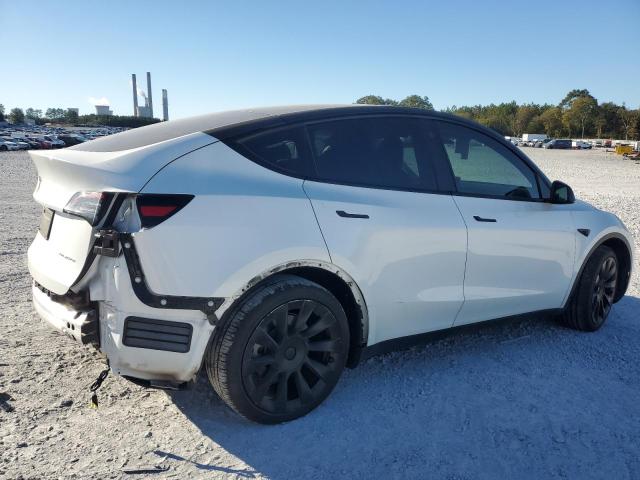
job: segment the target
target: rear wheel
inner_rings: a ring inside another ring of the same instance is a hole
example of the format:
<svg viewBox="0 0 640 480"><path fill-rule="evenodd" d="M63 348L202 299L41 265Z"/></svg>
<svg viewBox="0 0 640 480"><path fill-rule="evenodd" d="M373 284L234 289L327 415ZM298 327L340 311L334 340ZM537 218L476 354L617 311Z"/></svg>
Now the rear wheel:
<svg viewBox="0 0 640 480"><path fill-rule="evenodd" d="M618 261L615 253L610 247L601 246L596 249L588 260L579 280L577 287L562 317L563 323L572 328L584 331L596 331L603 325L609 314L613 304L617 285L618 269Z"/></svg>
<svg viewBox="0 0 640 480"><path fill-rule="evenodd" d="M7 151L8 149L9 148L5 145L0 145L0 151Z"/></svg>
<svg viewBox="0 0 640 480"><path fill-rule="evenodd" d="M207 354L206 367L210 381L218 394L230 407L248 419L262 423L279 423L303 416L322 402L334 388L344 368L348 354L349 332L346 316L339 301L324 288L303 278L289 275L277 275L250 295L229 317L216 333Z"/></svg>

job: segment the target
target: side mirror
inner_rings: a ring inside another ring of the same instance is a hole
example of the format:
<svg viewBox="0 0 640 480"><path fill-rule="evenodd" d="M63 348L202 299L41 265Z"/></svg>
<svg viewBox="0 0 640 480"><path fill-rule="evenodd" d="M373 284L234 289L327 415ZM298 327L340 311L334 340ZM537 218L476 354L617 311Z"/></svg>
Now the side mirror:
<svg viewBox="0 0 640 480"><path fill-rule="evenodd" d="M557 204L570 204L575 202L575 196L573 191L569 185L557 180L552 183L550 190L550 203Z"/></svg>

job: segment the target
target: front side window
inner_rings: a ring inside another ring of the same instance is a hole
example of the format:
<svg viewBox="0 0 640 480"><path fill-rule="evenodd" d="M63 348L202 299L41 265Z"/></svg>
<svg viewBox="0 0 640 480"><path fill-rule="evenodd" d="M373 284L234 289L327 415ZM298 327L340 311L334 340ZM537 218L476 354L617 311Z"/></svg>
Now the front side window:
<svg viewBox="0 0 640 480"><path fill-rule="evenodd" d="M417 190L435 190L436 185L425 143L426 127L423 120L397 117L383 117L373 118L362 117L350 119L335 120L308 125L309 136L319 179L339 183L383 188Z"/></svg>
<svg viewBox="0 0 640 480"><path fill-rule="evenodd" d="M535 173L519 158L512 152L495 140L481 133L466 127L445 122L437 122L443 146L455 178L456 187L458 192L465 194L500 197L518 200L540 199Z"/></svg>
<svg viewBox="0 0 640 480"><path fill-rule="evenodd" d="M242 153L270 168L298 176L308 176L311 172L311 160L309 156L304 127L288 127L252 135L235 141L230 146L237 148Z"/></svg>

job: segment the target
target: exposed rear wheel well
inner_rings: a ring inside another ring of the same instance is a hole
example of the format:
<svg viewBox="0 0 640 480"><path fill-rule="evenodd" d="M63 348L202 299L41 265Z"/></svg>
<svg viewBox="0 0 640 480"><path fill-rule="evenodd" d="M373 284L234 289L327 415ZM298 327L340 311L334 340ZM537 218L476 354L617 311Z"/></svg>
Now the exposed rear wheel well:
<svg viewBox="0 0 640 480"><path fill-rule="evenodd" d="M628 286L631 268L631 254L625 242L621 239L616 237L611 237L601 244L613 249L617 257L619 265L617 284L616 293L614 297L614 302L620 300L626 291Z"/></svg>
<svg viewBox="0 0 640 480"><path fill-rule="evenodd" d="M310 267L305 266L303 267L296 267L277 272L280 274L289 274L298 276L304 278L320 285L332 293L341 304L348 319L350 335L350 348L347 362L347 366L351 368L355 367L359 360L361 351L366 342L366 329L364 323L366 321L362 309L356 300L350 286L346 281L336 274L322 268Z"/></svg>

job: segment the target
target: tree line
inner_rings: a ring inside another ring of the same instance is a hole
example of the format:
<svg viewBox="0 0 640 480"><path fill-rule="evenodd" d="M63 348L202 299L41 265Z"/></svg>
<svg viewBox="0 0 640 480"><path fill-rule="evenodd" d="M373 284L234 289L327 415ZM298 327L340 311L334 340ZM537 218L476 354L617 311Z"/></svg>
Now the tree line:
<svg viewBox="0 0 640 480"><path fill-rule="evenodd" d="M524 133L544 133L551 137L562 137L640 139L640 109L628 109L625 104L619 105L613 102L600 103L585 89L574 89L569 92L558 105L529 103L520 105L515 102L485 105L447 107L444 111L474 120L504 135L519 137ZM77 111L58 108L48 108L44 113L39 109L27 108L25 112L20 108L13 108L7 116L9 121L15 124L23 123L27 117L40 125L48 122L74 125L99 125L129 127L137 127L159 122L160 119L128 116L118 116L78 115ZM433 105L427 96L411 95L399 101L374 95L367 95L356 100L356 104L389 105L434 110ZM0 122L5 119L4 107L0 104Z"/></svg>
<svg viewBox="0 0 640 480"><path fill-rule="evenodd" d="M28 108L24 111L20 108L15 107L6 116L8 121L14 124L22 124L27 119L33 120L37 125L42 125L46 123L56 123L68 125L97 126L130 127L134 128L159 122L160 120L156 118L137 117L131 116L109 115L110 116L93 114L83 115L79 115L78 111L60 108L49 108L44 112L40 109ZM0 122L5 120L5 110L4 106L0 103Z"/></svg>
<svg viewBox="0 0 640 480"><path fill-rule="evenodd" d="M447 107L444 111L476 121L495 130L503 135L519 137L524 133L544 133L551 137L612 138L629 140L640 138L640 109L628 109L625 104L619 105L612 102L599 103L586 89L574 89L569 92L558 105L529 103L520 105L515 102L485 105ZM356 104L390 105L434 109L427 96L411 95L402 100L385 99L379 96L369 95L356 100Z"/></svg>

